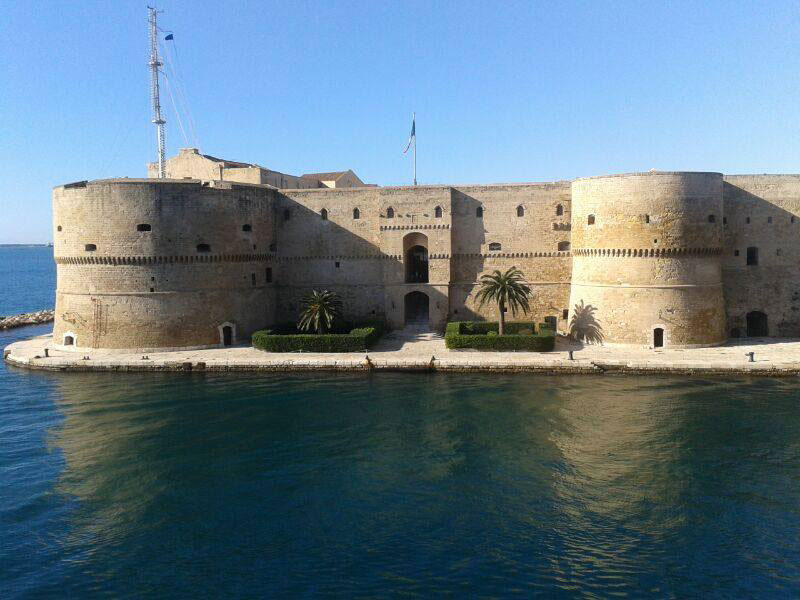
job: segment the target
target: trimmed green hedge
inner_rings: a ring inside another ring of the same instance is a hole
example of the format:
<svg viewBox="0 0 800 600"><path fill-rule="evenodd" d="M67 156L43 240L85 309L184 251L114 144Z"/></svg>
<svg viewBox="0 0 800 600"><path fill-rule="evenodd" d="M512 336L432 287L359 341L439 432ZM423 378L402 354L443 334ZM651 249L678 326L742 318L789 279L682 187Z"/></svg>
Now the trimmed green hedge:
<svg viewBox="0 0 800 600"><path fill-rule="evenodd" d="M378 340L385 330L385 325L379 322L375 322L374 326L357 327L346 333L313 334L305 333L295 333L296 329L290 325L279 326L274 329L259 330L252 335L252 344L255 348L271 352L316 352L320 353L343 352L360 352L368 348Z"/></svg>
<svg viewBox="0 0 800 600"><path fill-rule="evenodd" d="M462 349L467 348L481 350L508 351L530 351L543 352L553 350L555 345L555 332L545 323L539 324L538 329L531 322L511 322L505 324L505 331L503 336L497 335L500 325L496 322L452 322L447 325L445 333L445 341L448 349Z"/></svg>

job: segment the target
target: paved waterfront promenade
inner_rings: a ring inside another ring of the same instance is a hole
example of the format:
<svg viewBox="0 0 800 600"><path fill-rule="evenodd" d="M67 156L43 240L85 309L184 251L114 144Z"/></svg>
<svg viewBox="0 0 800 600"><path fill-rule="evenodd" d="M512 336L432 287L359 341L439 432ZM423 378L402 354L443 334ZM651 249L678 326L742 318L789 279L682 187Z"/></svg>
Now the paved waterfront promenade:
<svg viewBox="0 0 800 600"><path fill-rule="evenodd" d="M573 373L659 373L752 374L778 376L800 376L800 340L748 338L718 347L680 350L661 349L657 350L602 346L583 346L564 338L558 338L555 351L548 353L451 351L446 348L442 337L437 334L401 331L386 336L369 352L340 354L292 353L268 353L244 346L227 348L189 351L121 353L104 351L70 352L49 349L47 358L44 351L51 342L50 336L40 336L12 344L5 349L4 356L9 363L26 368L69 371L97 370L116 371L232 371L343 370L419 370ZM748 362L746 352L755 352L755 362ZM569 360L568 350L573 350L574 360Z"/></svg>

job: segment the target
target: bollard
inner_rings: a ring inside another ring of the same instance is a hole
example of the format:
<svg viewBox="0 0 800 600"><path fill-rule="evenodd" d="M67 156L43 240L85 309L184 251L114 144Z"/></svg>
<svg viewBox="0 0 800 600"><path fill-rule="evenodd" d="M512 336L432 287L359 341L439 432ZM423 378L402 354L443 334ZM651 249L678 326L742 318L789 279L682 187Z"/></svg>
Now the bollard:
<svg viewBox="0 0 800 600"><path fill-rule="evenodd" d="M749 352L744 354L749 358L748 362L754 362L754 352Z"/></svg>
<svg viewBox="0 0 800 600"><path fill-rule="evenodd" d="M568 350L569 360L574 360L573 354L573 350Z"/></svg>

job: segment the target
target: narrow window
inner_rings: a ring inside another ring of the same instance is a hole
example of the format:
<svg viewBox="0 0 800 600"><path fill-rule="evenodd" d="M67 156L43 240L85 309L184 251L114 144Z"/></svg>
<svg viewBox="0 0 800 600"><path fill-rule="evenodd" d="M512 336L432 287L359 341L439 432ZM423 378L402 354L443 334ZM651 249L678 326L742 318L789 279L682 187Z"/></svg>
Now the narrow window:
<svg viewBox="0 0 800 600"><path fill-rule="evenodd" d="M647 224L651 223L650 222L650 216L646 214L645 216L644 214L644 222Z"/></svg>
<svg viewBox="0 0 800 600"><path fill-rule="evenodd" d="M320 212L321 219L323 220L327 220L328 218L328 212L327 210L323 208Z"/></svg>
<svg viewBox="0 0 800 600"><path fill-rule="evenodd" d="M501 244L499 243L490 243L488 247L489 251L500 251L501 249Z"/></svg>
<svg viewBox="0 0 800 600"><path fill-rule="evenodd" d="M245 232L251 232L252 230L252 226L249 224L244 224L242 227L242 231Z"/></svg>
<svg viewBox="0 0 800 600"><path fill-rule="evenodd" d="M734 256L738 256L740 255L740 251L738 250L734 250Z"/></svg>
<svg viewBox="0 0 800 600"><path fill-rule="evenodd" d="M482 218L483 216L483 207L480 207L480 206L476 208L476 217L478 218Z"/></svg>
<svg viewBox="0 0 800 600"><path fill-rule="evenodd" d="M150 290L151 293L154 292L154 288L151 287Z"/></svg>
<svg viewBox="0 0 800 600"><path fill-rule="evenodd" d="M85 247L85 251L95 251L96 249L96 245L94 244L86 244Z"/></svg>
<svg viewBox="0 0 800 600"><path fill-rule="evenodd" d="M289 209L285 209L283 213L284 221L286 221L290 220L291 216L291 212Z"/></svg>
<svg viewBox="0 0 800 600"><path fill-rule="evenodd" d="M441 218L442 216L442 209L440 206L436 206L434 210L434 217L437 218Z"/></svg>
<svg viewBox="0 0 800 600"><path fill-rule="evenodd" d="M750 223L750 217L746 217L745 221L747 225L748 224Z"/></svg>
<svg viewBox="0 0 800 600"><path fill-rule="evenodd" d="M556 208L556 216L562 216L564 211L563 206L560 204L558 204Z"/></svg>
<svg viewBox="0 0 800 600"><path fill-rule="evenodd" d="M392 219L395 216L395 212L393 208L392 207L388 207L386 213L386 218Z"/></svg>
<svg viewBox="0 0 800 600"><path fill-rule="evenodd" d="M266 273L267 279L267 283L272 283L272 267L267 267L267 271Z"/></svg>
<svg viewBox="0 0 800 600"><path fill-rule="evenodd" d="M776 250L776 254L777 256L781 256L781 250L780 248Z"/></svg>
<svg viewBox="0 0 800 600"><path fill-rule="evenodd" d="M61 232L62 230L62 226L58 225L57 227L57 231ZM794 222L794 217L792 217L792 222Z"/></svg>
<svg viewBox="0 0 800 600"><path fill-rule="evenodd" d="M715 215L714 214L710 214L707 218L709 223L715 223L716 221Z"/></svg>
<svg viewBox="0 0 800 600"><path fill-rule="evenodd" d="M523 217L524 215L524 207L521 205L519 205L516 209L516 213L517 217Z"/></svg>
<svg viewBox="0 0 800 600"><path fill-rule="evenodd" d="M353 219L360 219L360 212L358 208L354 208L353 211Z"/></svg>
<svg viewBox="0 0 800 600"><path fill-rule="evenodd" d="M137 227L137 231L142 232L152 231L151 230L151 225L149 224L138 224Z"/></svg>
<svg viewBox="0 0 800 600"><path fill-rule="evenodd" d="M723 217L723 225L727 225L727 217Z"/></svg>
<svg viewBox="0 0 800 600"><path fill-rule="evenodd" d="M568 241L563 241L559 242L557 247L559 252L560 251L569 251L570 249L570 242Z"/></svg>
<svg viewBox="0 0 800 600"><path fill-rule="evenodd" d="M595 215L591 214L589 216L588 214L587 223L589 225L594 225L595 223Z"/></svg>
<svg viewBox="0 0 800 600"><path fill-rule="evenodd" d="M210 252L210 246L209 244L201 243L203 244L198 244L196 248L197 252L204 253Z"/></svg>
<svg viewBox="0 0 800 600"><path fill-rule="evenodd" d="M772 222L772 217L770 216L768 216L767 221L767 223L771 224Z"/></svg>
<svg viewBox="0 0 800 600"><path fill-rule="evenodd" d="M252 286L256 286L256 277L255 273L251 273L251 282Z"/></svg>
<svg viewBox="0 0 800 600"><path fill-rule="evenodd" d="M335 263L335 268L340 268L340 263L341 262L337 261Z"/></svg>
<svg viewBox="0 0 800 600"><path fill-rule="evenodd" d="M758 265L758 247L748 247L747 249L746 264L750 266L754 266Z"/></svg>
<svg viewBox="0 0 800 600"><path fill-rule="evenodd" d="M562 312L562 319L567 320L568 318L568 309L563 309Z"/></svg>

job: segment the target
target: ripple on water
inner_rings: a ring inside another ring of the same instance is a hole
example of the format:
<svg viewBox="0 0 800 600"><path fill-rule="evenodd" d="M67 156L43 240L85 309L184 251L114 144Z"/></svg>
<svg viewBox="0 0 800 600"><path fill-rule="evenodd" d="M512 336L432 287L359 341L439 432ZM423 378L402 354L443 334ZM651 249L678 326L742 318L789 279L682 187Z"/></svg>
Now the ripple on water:
<svg viewBox="0 0 800 600"><path fill-rule="evenodd" d="M364 595L433 594L608 597L614 595L715 596L793 595L800 577L800 466L797 381L657 378L380 374L217 375L32 373L0 367L0 524L9 535L0 547L0 587L18 595Z"/></svg>

